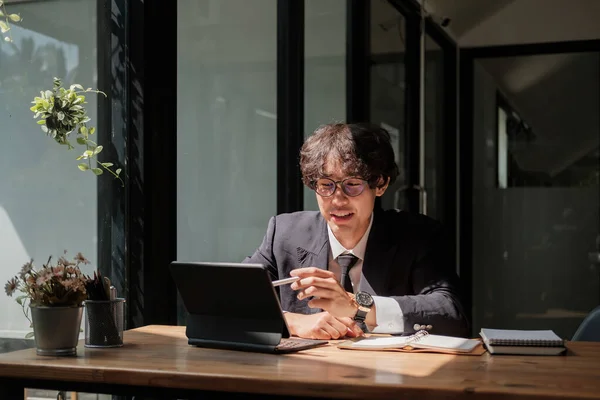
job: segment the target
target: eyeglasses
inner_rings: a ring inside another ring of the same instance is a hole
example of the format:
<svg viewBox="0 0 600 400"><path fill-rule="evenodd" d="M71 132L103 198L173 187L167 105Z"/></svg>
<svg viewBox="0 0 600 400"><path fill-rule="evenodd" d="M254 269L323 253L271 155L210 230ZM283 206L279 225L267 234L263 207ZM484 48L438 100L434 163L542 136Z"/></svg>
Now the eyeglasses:
<svg viewBox="0 0 600 400"><path fill-rule="evenodd" d="M323 197L329 197L334 194L339 184L342 190L347 196L354 197L361 194L367 186L368 182L367 180L351 177L353 178L347 178L341 181L337 181L327 178L319 178L313 185L313 190L319 195Z"/></svg>

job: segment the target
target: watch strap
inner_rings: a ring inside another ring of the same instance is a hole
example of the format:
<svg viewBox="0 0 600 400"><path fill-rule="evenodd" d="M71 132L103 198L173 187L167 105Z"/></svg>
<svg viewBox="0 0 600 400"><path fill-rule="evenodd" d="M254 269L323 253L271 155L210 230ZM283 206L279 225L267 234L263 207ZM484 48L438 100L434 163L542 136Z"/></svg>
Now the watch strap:
<svg viewBox="0 0 600 400"><path fill-rule="evenodd" d="M367 314L370 310L359 305L356 313L353 319L356 321L363 322L366 318Z"/></svg>

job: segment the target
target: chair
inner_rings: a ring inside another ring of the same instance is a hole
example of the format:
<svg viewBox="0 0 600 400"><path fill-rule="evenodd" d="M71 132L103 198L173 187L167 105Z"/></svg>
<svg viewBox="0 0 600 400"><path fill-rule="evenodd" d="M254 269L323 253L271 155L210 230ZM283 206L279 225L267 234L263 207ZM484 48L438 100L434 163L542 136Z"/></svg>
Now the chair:
<svg viewBox="0 0 600 400"><path fill-rule="evenodd" d="M573 336L572 341L587 341L600 342L600 306L598 306L589 313L584 319Z"/></svg>

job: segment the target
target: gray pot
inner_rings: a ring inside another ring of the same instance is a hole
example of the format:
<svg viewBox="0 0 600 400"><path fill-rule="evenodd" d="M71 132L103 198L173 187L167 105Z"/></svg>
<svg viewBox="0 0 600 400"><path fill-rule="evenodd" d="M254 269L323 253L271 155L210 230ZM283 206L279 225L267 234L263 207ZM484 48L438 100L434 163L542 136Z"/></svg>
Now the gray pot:
<svg viewBox="0 0 600 400"><path fill-rule="evenodd" d="M36 351L37 355L62 356L76 355L76 350L79 337L83 306L77 307L30 307L32 319Z"/></svg>

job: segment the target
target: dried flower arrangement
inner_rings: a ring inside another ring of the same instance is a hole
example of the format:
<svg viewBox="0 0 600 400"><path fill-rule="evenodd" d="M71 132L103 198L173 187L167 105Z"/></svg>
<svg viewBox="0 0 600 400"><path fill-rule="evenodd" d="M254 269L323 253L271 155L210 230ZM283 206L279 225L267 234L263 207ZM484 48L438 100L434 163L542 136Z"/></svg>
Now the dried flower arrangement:
<svg viewBox="0 0 600 400"><path fill-rule="evenodd" d="M23 265L19 274L8 281L5 286L6 294L11 297L18 291L24 293L15 299L22 307L25 315L30 322L29 307L55 307L60 306L79 307L87 297L86 284L90 279L81 272L79 264L89 264L89 262L81 253L77 253L71 262L64 255L58 258L56 265L51 265L52 255L40 269L36 269L32 260Z"/></svg>

